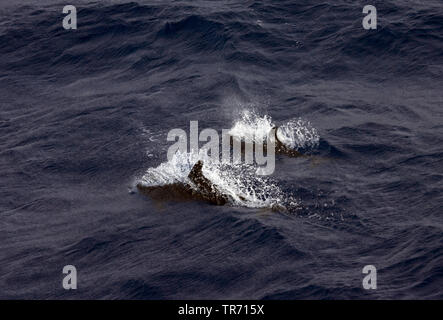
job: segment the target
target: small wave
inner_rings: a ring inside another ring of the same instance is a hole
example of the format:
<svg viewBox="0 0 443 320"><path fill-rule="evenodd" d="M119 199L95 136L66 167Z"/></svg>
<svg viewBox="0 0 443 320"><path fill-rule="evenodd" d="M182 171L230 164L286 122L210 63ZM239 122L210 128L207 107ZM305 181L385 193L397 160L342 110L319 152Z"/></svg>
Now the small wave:
<svg viewBox="0 0 443 320"><path fill-rule="evenodd" d="M171 40L178 39L183 39L189 45L187 46L193 48L199 52L204 51L221 50L230 38L225 29L224 24L217 22L205 17L197 15L192 15L176 21L166 22L157 34L157 39L167 39Z"/></svg>

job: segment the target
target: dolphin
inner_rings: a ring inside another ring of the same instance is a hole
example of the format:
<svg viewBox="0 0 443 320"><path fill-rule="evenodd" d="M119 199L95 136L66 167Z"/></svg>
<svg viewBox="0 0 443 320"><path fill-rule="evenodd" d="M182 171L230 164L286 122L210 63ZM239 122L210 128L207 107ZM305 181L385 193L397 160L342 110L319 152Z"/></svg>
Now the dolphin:
<svg viewBox="0 0 443 320"><path fill-rule="evenodd" d="M294 149L287 147L284 143L279 140L277 134L278 126L276 126L270 131L274 130L275 144L275 150L276 154L281 154L286 155L292 157L298 157L303 156L301 153Z"/></svg>
<svg viewBox="0 0 443 320"><path fill-rule="evenodd" d="M137 184L137 188L140 192L148 195L157 200L182 200L195 199L205 201L217 205L225 205L228 201L228 197L219 190L216 185L212 183L209 179L205 177L202 171L203 165L203 161L199 160L194 165L188 175L189 180L193 183L196 188L194 188L190 185L185 183L177 183L161 186L146 186L140 183Z"/></svg>
<svg viewBox="0 0 443 320"><path fill-rule="evenodd" d="M269 135L271 135L273 130L274 130L273 135L274 135L275 147L275 154L280 154L285 155L291 157L299 157L303 156L301 153L296 150L286 146L282 141L280 141L277 135L278 126L275 126L270 130ZM241 149L242 154L244 154L246 147L246 142L241 140ZM263 146L266 150L268 144L264 141ZM233 140L230 140L231 148L233 145ZM232 137L233 139L237 139L237 137L233 136ZM252 143L254 147L258 144Z"/></svg>
<svg viewBox="0 0 443 320"><path fill-rule="evenodd" d="M197 187L200 193L199 196L205 200L211 203L219 205L225 205L228 201L228 197L221 192L219 190L210 180L205 177L202 171L203 165L203 161L199 160L193 167L189 173L188 177Z"/></svg>

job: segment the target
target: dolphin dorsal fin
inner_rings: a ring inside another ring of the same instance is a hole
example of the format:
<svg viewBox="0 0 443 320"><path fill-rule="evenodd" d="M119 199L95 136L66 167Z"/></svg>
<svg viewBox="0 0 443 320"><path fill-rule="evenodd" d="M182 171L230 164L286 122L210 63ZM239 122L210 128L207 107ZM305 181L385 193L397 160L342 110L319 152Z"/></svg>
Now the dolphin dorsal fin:
<svg viewBox="0 0 443 320"><path fill-rule="evenodd" d="M202 169L203 167L203 162L201 160L197 161L192 168L188 176L191 180L195 180L197 177L197 179L202 177L203 175Z"/></svg>

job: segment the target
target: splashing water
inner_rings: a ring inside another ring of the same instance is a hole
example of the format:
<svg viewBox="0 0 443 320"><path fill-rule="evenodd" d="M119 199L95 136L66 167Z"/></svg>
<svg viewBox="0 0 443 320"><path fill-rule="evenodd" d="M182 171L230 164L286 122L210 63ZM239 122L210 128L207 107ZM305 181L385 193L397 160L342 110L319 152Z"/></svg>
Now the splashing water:
<svg viewBox="0 0 443 320"><path fill-rule="evenodd" d="M304 120L300 118L295 120L291 120L284 124L278 127L277 134L278 139L286 146L296 150L303 149L313 148L317 147L319 143L320 137L316 129L312 127L309 121Z"/></svg>
<svg viewBox="0 0 443 320"><path fill-rule="evenodd" d="M266 139L271 129L275 126L272 122L271 117L267 115L261 116L256 113L256 112L248 110L243 110L240 114L240 119L235 122L233 126L229 131L229 134L233 136L257 143L263 143Z"/></svg>
<svg viewBox="0 0 443 320"><path fill-rule="evenodd" d="M211 164L203 167L203 173L211 182L215 184L222 193L228 196L232 204L246 207L257 208L284 206L285 195L274 180L269 177L261 176L256 175L256 167L252 165L225 163L215 165Z"/></svg>
<svg viewBox="0 0 443 320"><path fill-rule="evenodd" d="M141 185L150 187L157 186L162 186L170 184L179 183L189 184L190 181L187 177L191 170L193 166L200 158L196 153L184 153L177 151L169 161L162 163L157 167L148 169L140 180L138 181Z"/></svg>
<svg viewBox="0 0 443 320"><path fill-rule="evenodd" d="M314 148L318 146L320 137L316 129L312 126L310 122L300 118L289 121L278 127L277 134L278 139L288 147L296 150L303 149ZM258 143L264 143L271 129L276 127L270 116L266 115L261 116L254 111L244 110L240 114L240 119L235 122L233 126L229 131L229 134L240 139L246 139Z"/></svg>

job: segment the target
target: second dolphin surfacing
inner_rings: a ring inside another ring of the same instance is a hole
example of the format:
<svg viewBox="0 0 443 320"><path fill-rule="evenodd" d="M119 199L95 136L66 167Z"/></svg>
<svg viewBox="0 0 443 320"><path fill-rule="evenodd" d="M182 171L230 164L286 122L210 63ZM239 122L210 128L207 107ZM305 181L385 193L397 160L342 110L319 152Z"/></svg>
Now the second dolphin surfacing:
<svg viewBox="0 0 443 320"><path fill-rule="evenodd" d="M288 147L282 142L279 139L277 134L278 130L279 127L277 126L273 128L274 132L275 144L275 150L276 154L281 154L286 155L292 157L298 157L302 156L302 154L296 150Z"/></svg>
<svg viewBox="0 0 443 320"><path fill-rule="evenodd" d="M272 135L273 140L275 144L275 154L279 154L284 155L291 157L300 157L304 155L298 151L287 146L278 138L278 131L279 127L275 126L270 130L269 135ZM244 153L246 148L246 142L242 140L242 137L230 136L234 139L238 139L240 141L241 149L240 149L242 153ZM264 149L267 150L267 144L264 140L263 145ZM252 144L254 148L258 145L254 141ZM233 146L233 141L234 140L230 139L231 147Z"/></svg>

